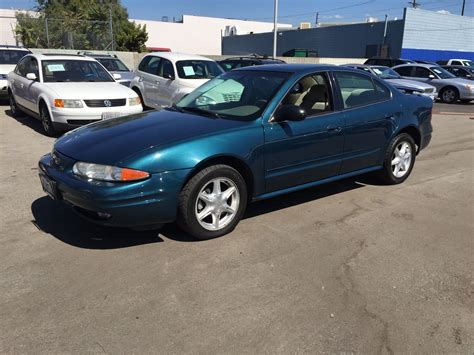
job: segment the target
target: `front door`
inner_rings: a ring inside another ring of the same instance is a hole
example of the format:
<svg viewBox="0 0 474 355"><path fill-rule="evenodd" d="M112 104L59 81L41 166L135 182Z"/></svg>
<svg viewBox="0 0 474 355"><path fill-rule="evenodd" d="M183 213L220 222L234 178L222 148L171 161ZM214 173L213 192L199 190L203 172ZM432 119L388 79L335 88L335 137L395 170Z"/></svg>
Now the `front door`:
<svg viewBox="0 0 474 355"><path fill-rule="evenodd" d="M158 84L157 93L157 104L161 106L169 106L173 104L175 95L178 90L178 86L176 83L176 75L174 67L171 61L163 58L162 57L156 80Z"/></svg>
<svg viewBox="0 0 474 355"><path fill-rule="evenodd" d="M303 78L297 82L283 100L281 105L295 105L305 109L307 116L303 121L264 122L265 144L265 166L266 192L271 192L331 177L339 174L342 160L344 140L343 129L343 112L335 111L331 86L328 77L327 73L314 73Z"/></svg>
<svg viewBox="0 0 474 355"><path fill-rule="evenodd" d="M158 70L160 65L161 57L152 56L151 57L143 68L139 72L139 79L142 83L143 87L143 91L142 95L147 106L158 108L158 88L159 84L158 75Z"/></svg>

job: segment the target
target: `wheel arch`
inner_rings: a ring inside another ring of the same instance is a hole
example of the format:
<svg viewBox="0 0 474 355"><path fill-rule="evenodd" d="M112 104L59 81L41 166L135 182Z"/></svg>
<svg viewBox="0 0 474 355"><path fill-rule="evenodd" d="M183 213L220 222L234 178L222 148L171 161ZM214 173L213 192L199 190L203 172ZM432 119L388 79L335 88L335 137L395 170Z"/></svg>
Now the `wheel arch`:
<svg viewBox="0 0 474 355"><path fill-rule="evenodd" d="M246 184L247 190L247 194L250 201L254 195L255 184L254 175L251 169L245 161L239 157L231 155L219 155L207 158L198 163L191 171L186 178L184 182L182 187L184 187L192 177L196 175L200 171L205 168L213 165L222 164L227 165L237 170L242 176Z"/></svg>
<svg viewBox="0 0 474 355"><path fill-rule="evenodd" d="M51 106L49 102L49 101L45 95L40 95L38 98L37 104L38 110L37 114L39 115L40 111L41 104L47 105L46 106L49 112L51 118L53 117L52 112Z"/></svg>
<svg viewBox="0 0 474 355"><path fill-rule="evenodd" d="M397 131L397 135L404 133L405 133L411 136L415 142L415 143L417 147L417 154L418 154L420 150L421 140L421 133L418 127L412 125L402 128L398 133Z"/></svg>

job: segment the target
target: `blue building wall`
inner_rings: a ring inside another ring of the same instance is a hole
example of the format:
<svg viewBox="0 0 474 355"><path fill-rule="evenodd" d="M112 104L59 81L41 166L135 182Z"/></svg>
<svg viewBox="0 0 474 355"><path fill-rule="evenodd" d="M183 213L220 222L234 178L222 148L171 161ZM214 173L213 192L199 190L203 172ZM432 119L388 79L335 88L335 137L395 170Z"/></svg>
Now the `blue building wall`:
<svg viewBox="0 0 474 355"><path fill-rule="evenodd" d="M376 23L364 23L323 27L309 29L280 31L278 37L277 56L287 51L296 48L302 48L317 52L320 57L365 58L367 45L379 45L383 43L384 25L383 21ZM222 55L242 55L252 53L272 55L273 45L273 33L255 34L224 37L222 43ZM390 55L396 57L400 55L403 36L403 20L388 21L386 42L390 48Z"/></svg>
<svg viewBox="0 0 474 355"><path fill-rule="evenodd" d="M386 42L389 47L389 56L413 59L437 60L457 58L474 59L474 18L449 14L441 14L436 12L418 9L406 8L403 20L389 21ZM301 30L280 31L278 35L277 55L292 49L301 48L318 52L319 57L360 58L367 58L367 45L379 45L383 43L384 22L364 23L323 27ZM271 55L273 46L273 33L264 33L225 37L222 41L222 55L243 55L251 53Z"/></svg>

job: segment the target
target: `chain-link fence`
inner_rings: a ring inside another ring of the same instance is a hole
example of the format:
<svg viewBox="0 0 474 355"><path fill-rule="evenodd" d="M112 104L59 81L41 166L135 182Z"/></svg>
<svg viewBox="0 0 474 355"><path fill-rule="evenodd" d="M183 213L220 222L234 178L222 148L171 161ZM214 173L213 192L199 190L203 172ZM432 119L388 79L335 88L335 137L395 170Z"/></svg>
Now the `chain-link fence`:
<svg viewBox="0 0 474 355"><path fill-rule="evenodd" d="M102 20L82 20L79 18L59 18L35 17L28 15L20 14L16 16L16 26L14 30L17 42L23 46L35 48L69 49L88 50L115 50L115 44L113 34L113 24L110 18Z"/></svg>

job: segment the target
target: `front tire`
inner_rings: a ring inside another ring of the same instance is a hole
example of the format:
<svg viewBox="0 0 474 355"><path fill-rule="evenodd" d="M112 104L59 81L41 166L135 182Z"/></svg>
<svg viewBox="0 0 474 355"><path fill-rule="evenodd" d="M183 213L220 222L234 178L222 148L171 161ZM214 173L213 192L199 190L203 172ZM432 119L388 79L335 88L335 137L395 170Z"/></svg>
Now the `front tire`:
<svg viewBox="0 0 474 355"><path fill-rule="evenodd" d="M245 210L247 202L247 189L245 181L238 171L227 165L214 165L204 169L190 179L181 192L179 200L178 225L185 231L197 239L204 240L215 238L226 234L230 232L234 229L241 219Z"/></svg>
<svg viewBox="0 0 474 355"><path fill-rule="evenodd" d="M44 131L46 135L50 137L54 137L57 133L53 125L49 111L45 103L41 103L39 109L39 114L41 123Z"/></svg>
<svg viewBox="0 0 474 355"><path fill-rule="evenodd" d="M384 160L383 170L381 171L379 176L383 182L390 185L399 184L403 182L408 178L414 166L416 155L416 146L412 137L406 133L402 133L395 137L389 145Z"/></svg>
<svg viewBox="0 0 474 355"><path fill-rule="evenodd" d="M453 87L447 87L442 89L439 95L441 99L444 103L451 104L456 103L459 99L459 93L457 89Z"/></svg>
<svg viewBox="0 0 474 355"><path fill-rule="evenodd" d="M11 115L14 117L20 117L21 113L21 112L19 109L13 94L10 90L9 92L9 102Z"/></svg>

